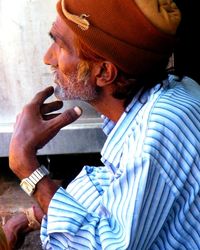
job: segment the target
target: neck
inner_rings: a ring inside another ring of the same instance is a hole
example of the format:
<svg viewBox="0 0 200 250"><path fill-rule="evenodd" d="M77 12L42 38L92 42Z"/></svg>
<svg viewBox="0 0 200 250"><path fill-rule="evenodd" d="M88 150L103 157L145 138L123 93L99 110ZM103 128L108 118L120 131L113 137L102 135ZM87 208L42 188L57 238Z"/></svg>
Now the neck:
<svg viewBox="0 0 200 250"><path fill-rule="evenodd" d="M110 96L109 98L103 98L103 100L100 100L90 103L95 109L97 111L104 115L114 122L117 122L123 113L125 109L124 106L124 101L122 100L120 100Z"/></svg>

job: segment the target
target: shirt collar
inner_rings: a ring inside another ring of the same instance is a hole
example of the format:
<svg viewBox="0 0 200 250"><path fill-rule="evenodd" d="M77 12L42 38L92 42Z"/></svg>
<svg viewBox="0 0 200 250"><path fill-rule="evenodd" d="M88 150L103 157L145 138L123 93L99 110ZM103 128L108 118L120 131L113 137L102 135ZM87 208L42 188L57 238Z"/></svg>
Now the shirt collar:
<svg viewBox="0 0 200 250"><path fill-rule="evenodd" d="M102 128L105 134L108 136L106 141L102 149L101 154L102 156L101 161L112 170L113 173L116 173L119 164L123 146L124 142L125 139L132 129L134 129L134 121L136 118L140 110L145 104L147 102L151 95L158 91L161 87L161 83L156 85L152 89L148 90L143 93L143 90L140 90L137 95L133 98L131 102L126 108L124 112L120 118L117 123L115 123L107 118L108 117L103 116L104 122Z"/></svg>
<svg viewBox="0 0 200 250"><path fill-rule="evenodd" d="M141 93L141 91L139 91L139 92L132 100L130 104L126 107L124 112L121 117L117 123L114 122L108 118L106 116L102 115L103 122L102 129L104 133L108 136L112 130L115 126L116 124L120 124L121 122L119 121L122 121L126 115L131 110L138 100L139 97Z"/></svg>

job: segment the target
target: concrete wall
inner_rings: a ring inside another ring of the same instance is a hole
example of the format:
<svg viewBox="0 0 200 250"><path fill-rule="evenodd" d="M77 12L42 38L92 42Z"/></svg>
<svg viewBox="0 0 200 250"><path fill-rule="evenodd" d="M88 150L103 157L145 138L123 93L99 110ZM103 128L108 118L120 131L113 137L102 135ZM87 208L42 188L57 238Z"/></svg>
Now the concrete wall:
<svg viewBox="0 0 200 250"><path fill-rule="evenodd" d="M0 0L0 88L0 156L6 156L8 153L8 146L15 118L20 111L24 104L28 102L36 92L53 83L50 71L43 63L43 56L51 41L48 35L52 23L55 19L56 15L55 5L57 0ZM90 141L95 135L95 139L103 136L99 130L101 122L100 116L88 105L82 103L78 103L84 109L84 114L74 127L72 126L73 131L79 130L79 137L82 140L79 147L75 146L69 147L67 152L78 152L82 147L86 152L95 151L99 151L103 141L95 143L95 147L90 147ZM53 142L53 146L47 147L41 152L46 153L63 153L63 146L56 138ZM72 106L75 102L67 102L64 108ZM89 147L85 147L85 140L86 140ZM66 130L71 132L71 126ZM86 128L88 132L81 133ZM89 133L93 130L92 134ZM79 128L79 122L81 125Z"/></svg>

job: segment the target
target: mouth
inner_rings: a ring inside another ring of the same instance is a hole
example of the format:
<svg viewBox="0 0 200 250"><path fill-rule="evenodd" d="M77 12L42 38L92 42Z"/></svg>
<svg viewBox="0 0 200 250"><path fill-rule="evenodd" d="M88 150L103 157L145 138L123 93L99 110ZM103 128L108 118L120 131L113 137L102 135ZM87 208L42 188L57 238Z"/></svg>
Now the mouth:
<svg viewBox="0 0 200 250"><path fill-rule="evenodd" d="M58 74L56 72L54 75L54 83L56 83L57 85L61 85L59 83Z"/></svg>
<svg viewBox="0 0 200 250"><path fill-rule="evenodd" d="M51 67L51 71L53 76L54 83L57 83L55 84L60 85L59 80L57 69L53 67Z"/></svg>

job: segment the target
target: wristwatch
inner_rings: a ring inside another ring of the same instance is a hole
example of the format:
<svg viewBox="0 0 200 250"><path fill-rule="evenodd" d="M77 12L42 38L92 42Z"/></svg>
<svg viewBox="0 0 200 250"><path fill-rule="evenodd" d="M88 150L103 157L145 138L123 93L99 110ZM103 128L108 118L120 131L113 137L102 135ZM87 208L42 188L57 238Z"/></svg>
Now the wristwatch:
<svg viewBox="0 0 200 250"><path fill-rule="evenodd" d="M36 185L44 176L49 175L49 171L47 170L45 166L42 165L34 171L30 176L21 180L20 185L23 190L30 196L34 193L36 186Z"/></svg>

